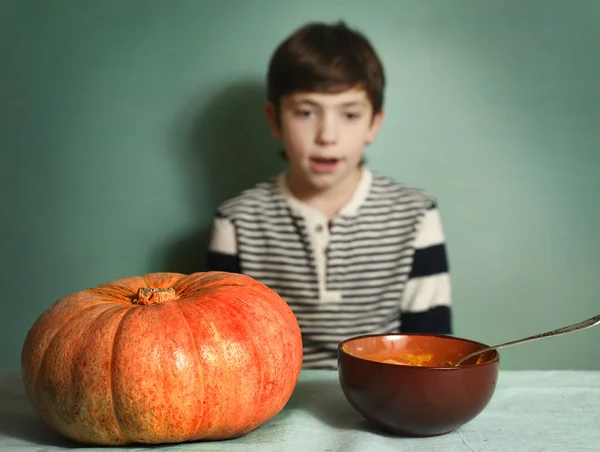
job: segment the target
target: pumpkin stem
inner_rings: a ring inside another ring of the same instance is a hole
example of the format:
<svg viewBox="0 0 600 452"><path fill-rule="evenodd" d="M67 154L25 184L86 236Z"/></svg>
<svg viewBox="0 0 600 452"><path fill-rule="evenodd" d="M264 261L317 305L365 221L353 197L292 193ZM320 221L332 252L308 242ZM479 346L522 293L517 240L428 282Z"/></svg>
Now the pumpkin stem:
<svg viewBox="0 0 600 452"><path fill-rule="evenodd" d="M147 305L163 303L169 300L172 300L176 298L176 291L172 288L159 288L143 287L138 289L137 295L133 297L132 301L134 304Z"/></svg>

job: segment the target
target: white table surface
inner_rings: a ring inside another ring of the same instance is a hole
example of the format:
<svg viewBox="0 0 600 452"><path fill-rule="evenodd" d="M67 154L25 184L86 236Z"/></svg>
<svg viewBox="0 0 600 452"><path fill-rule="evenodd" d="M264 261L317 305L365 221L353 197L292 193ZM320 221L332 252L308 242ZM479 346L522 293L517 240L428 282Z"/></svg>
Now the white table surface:
<svg viewBox="0 0 600 452"><path fill-rule="evenodd" d="M378 432L351 407L342 394L336 371L302 371L296 390L289 402L279 415L258 429L240 438L230 441L151 446L138 445L118 448L83 447L67 441L46 427L31 408L24 391L18 371L4 371L0 373L0 452L17 451L21 452L70 450L105 451L151 450L188 451L217 451L372 452L378 451L481 452L600 452L600 371L501 371L497 388L492 401L478 417L462 428L447 435L430 438L404 438Z"/></svg>

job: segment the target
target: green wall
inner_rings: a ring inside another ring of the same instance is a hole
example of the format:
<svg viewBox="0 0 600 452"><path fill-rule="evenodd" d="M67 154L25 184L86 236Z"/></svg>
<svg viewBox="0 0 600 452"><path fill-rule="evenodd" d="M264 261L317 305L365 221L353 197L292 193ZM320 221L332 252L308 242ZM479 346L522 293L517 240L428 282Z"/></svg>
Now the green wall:
<svg viewBox="0 0 600 452"><path fill-rule="evenodd" d="M454 280L456 334L493 344L575 322L599 313L598 277L600 249L598 236L600 179L600 1L444 0L337 1L305 0L298 2L276 0L234 1L45 1L1 0L0 5L0 135L2 195L1 247L3 300L0 321L0 366L18 366L22 343L29 326L57 297L118 277L152 271L201 271L212 214L217 204L247 186L284 168L262 115L263 73L275 44L303 21L343 19L369 34L386 64L389 82L386 101L387 117L377 142L367 150L372 169L427 190L438 196L445 223ZM600 369L600 328L505 350L502 354L504 369L543 368Z"/></svg>

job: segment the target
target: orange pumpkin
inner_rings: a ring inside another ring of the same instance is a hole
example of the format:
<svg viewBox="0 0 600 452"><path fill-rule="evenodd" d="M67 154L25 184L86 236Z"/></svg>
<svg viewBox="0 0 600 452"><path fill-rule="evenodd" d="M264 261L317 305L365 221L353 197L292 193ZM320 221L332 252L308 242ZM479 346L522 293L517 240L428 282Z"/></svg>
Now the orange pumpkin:
<svg viewBox="0 0 600 452"><path fill-rule="evenodd" d="M167 443L197 440L215 440L241 436L259 427L280 412L292 394L302 365L302 341L298 323L289 306L271 289L248 276L219 272L185 275L173 273L156 273L121 279L66 296L56 302L38 318L27 335L22 351L22 373L24 385L33 407L48 425L67 438L86 444L121 445L132 443Z"/></svg>

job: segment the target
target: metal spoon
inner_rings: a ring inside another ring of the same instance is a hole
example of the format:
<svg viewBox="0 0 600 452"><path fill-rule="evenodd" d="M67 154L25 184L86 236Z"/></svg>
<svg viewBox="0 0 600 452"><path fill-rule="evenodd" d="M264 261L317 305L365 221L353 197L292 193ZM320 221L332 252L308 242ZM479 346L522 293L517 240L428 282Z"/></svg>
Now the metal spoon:
<svg viewBox="0 0 600 452"><path fill-rule="evenodd" d="M591 327L600 324L600 314L584 321L557 329L543 333L512 341L479 350L464 357L457 361L454 365L454 367L458 367L466 361L476 356L489 351L536 340L548 337L566 334Z"/></svg>

